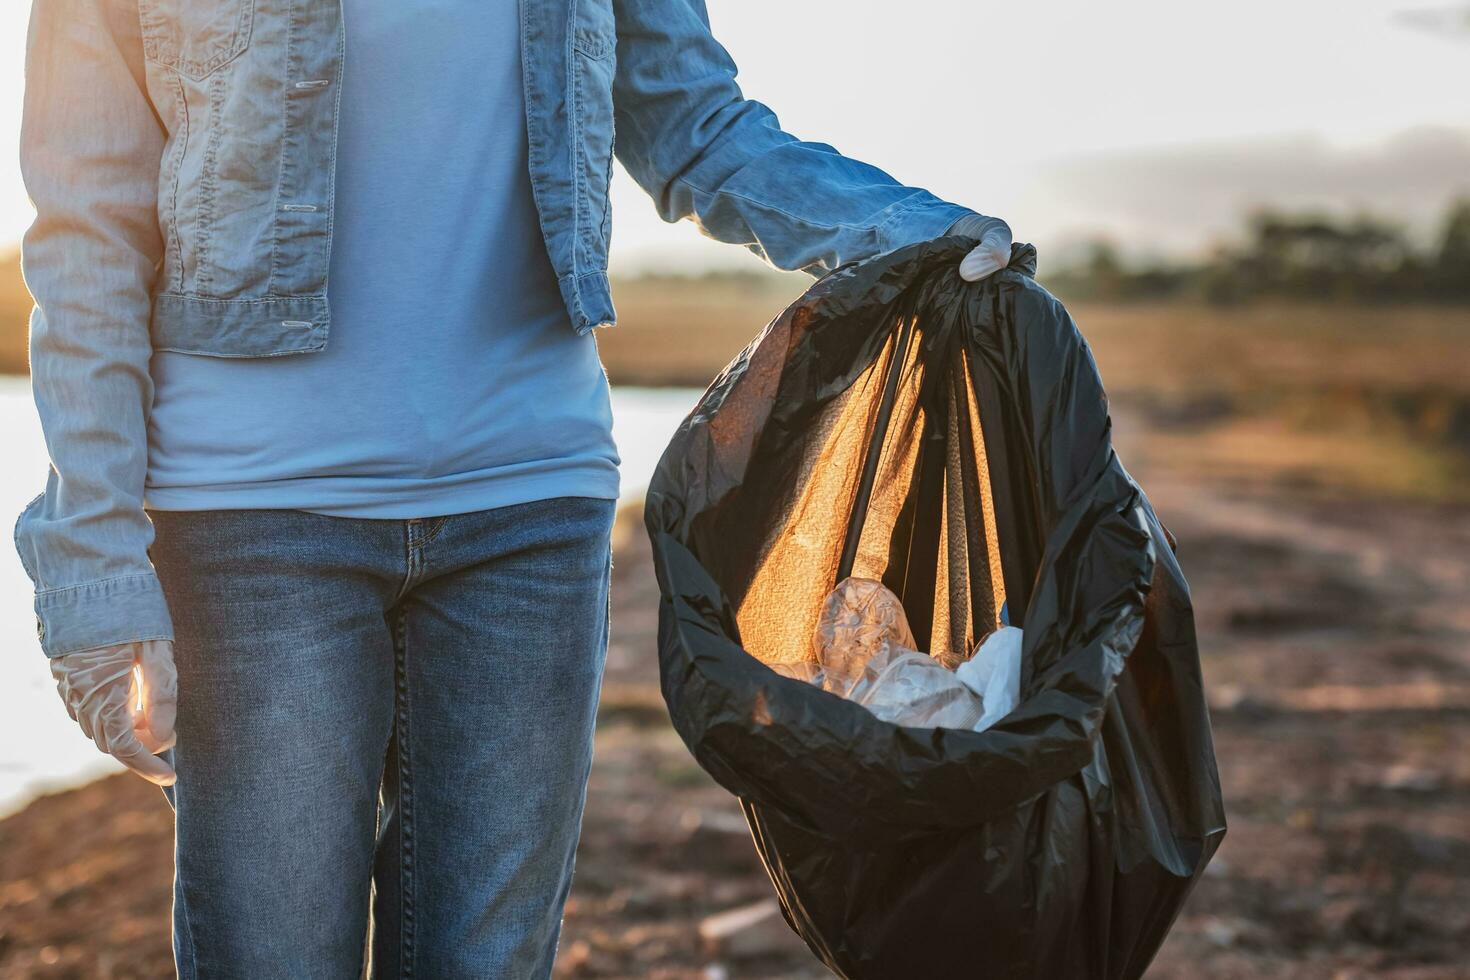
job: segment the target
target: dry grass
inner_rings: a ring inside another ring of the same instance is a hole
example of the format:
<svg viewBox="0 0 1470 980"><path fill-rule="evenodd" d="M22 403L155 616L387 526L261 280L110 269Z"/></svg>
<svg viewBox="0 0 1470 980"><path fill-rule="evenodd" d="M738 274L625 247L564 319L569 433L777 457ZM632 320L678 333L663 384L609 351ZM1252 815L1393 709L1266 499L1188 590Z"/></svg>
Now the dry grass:
<svg viewBox="0 0 1470 980"><path fill-rule="evenodd" d="M1095 352L1109 388L1187 391L1200 388L1245 390L1264 386L1365 384L1399 388L1448 386L1470 391L1470 375L1449 354L1470 352L1470 309L1449 307L1355 306L1268 304L1239 308L1216 308L1187 305L1072 305L1073 314Z"/></svg>
<svg viewBox="0 0 1470 980"><path fill-rule="evenodd" d="M0 254L0 374L23 374L28 371L27 352L28 319L33 305L22 279L18 251L7 254Z"/></svg>
<svg viewBox="0 0 1470 980"><path fill-rule="evenodd" d="M1290 483L1298 492L1316 495L1407 498L1431 501L1470 501L1470 319L1470 309L1423 307L1332 307L1273 305L1231 310L1178 306L1073 308L1117 408L1147 414L1153 430L1147 450L1200 473L1256 482Z"/></svg>
<svg viewBox="0 0 1470 980"><path fill-rule="evenodd" d="M598 333L599 352L614 383L641 385L681 385L701 387L813 281L802 273L785 276L773 274L765 276L617 280L614 284L614 296L619 315L619 326Z"/></svg>

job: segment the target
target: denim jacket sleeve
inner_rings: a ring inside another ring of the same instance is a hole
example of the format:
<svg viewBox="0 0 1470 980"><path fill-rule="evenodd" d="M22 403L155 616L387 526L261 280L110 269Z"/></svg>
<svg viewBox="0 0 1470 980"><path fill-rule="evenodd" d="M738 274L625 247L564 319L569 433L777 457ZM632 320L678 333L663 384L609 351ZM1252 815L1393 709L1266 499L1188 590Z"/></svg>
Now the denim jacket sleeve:
<svg viewBox="0 0 1470 980"><path fill-rule="evenodd" d="M841 264L941 235L970 209L942 201L925 190L906 186L875 167L844 157L829 145L802 141L783 131L769 107L741 95L732 58L711 34L705 0L616 0L617 70L614 92L618 158L656 203L662 218L672 222L692 215L706 235L722 241L742 244L775 266L821 274Z"/></svg>
<svg viewBox="0 0 1470 980"><path fill-rule="evenodd" d="M36 589L35 604L42 647L48 657L133 640L172 637L172 623L147 551L154 534L142 504L147 458L146 421L151 402L150 292L163 249L157 218L157 188L164 133L144 90L144 63L136 0L34 0L28 39L21 144L21 171L38 215L22 241L23 274L36 303L29 326L32 387L51 461L44 492L23 511L15 528L16 546Z"/></svg>

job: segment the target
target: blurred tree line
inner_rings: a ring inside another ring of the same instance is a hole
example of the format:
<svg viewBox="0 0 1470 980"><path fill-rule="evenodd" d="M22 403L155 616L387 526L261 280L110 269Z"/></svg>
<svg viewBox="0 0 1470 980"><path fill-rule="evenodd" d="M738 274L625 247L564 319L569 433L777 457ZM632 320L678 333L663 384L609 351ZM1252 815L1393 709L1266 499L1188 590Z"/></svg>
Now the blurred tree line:
<svg viewBox="0 0 1470 980"><path fill-rule="evenodd" d="M1223 305L1270 297L1333 301L1470 303L1470 197L1451 203L1436 240L1427 248L1417 248L1401 228L1370 214L1340 220L1319 214L1264 210L1252 216L1244 244L1219 247L1203 262L1129 265L1109 241L1093 243L1084 261L1046 277L1047 286L1066 298L1121 300L1172 298L1201 299Z"/></svg>

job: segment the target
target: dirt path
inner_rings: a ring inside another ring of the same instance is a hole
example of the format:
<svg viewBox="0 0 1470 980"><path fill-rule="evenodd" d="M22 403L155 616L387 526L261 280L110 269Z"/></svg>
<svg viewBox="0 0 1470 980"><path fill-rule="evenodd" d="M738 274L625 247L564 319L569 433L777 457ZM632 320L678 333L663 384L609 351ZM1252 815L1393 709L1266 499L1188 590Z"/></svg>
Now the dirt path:
<svg viewBox="0 0 1470 980"><path fill-rule="evenodd" d="M1470 532L1470 513L1464 507L1316 500L1278 486L1204 487L1124 438L1122 444L1161 515L1181 539L1180 557L1195 597L1231 832L1150 975L1162 977L1465 977L1470 959ZM1146 429L1124 416L1120 428L1145 444Z"/></svg>

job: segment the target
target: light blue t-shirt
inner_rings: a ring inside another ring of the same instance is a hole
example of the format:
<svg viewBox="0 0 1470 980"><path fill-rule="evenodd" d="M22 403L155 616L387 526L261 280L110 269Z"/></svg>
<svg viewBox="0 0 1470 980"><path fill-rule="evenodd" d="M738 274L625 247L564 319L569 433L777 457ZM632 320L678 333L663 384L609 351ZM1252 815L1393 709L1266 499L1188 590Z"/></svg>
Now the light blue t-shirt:
<svg viewBox="0 0 1470 980"><path fill-rule="evenodd" d="M279 357L234 359L157 351L151 362L156 394L151 417L146 505L155 509L292 508L345 516L404 518L460 513L557 496L617 497L618 477L608 386L593 339L571 329L539 229L529 176L517 13L514 0L418 0L411 4L345 0L346 33L329 291L333 322L325 351Z"/></svg>

